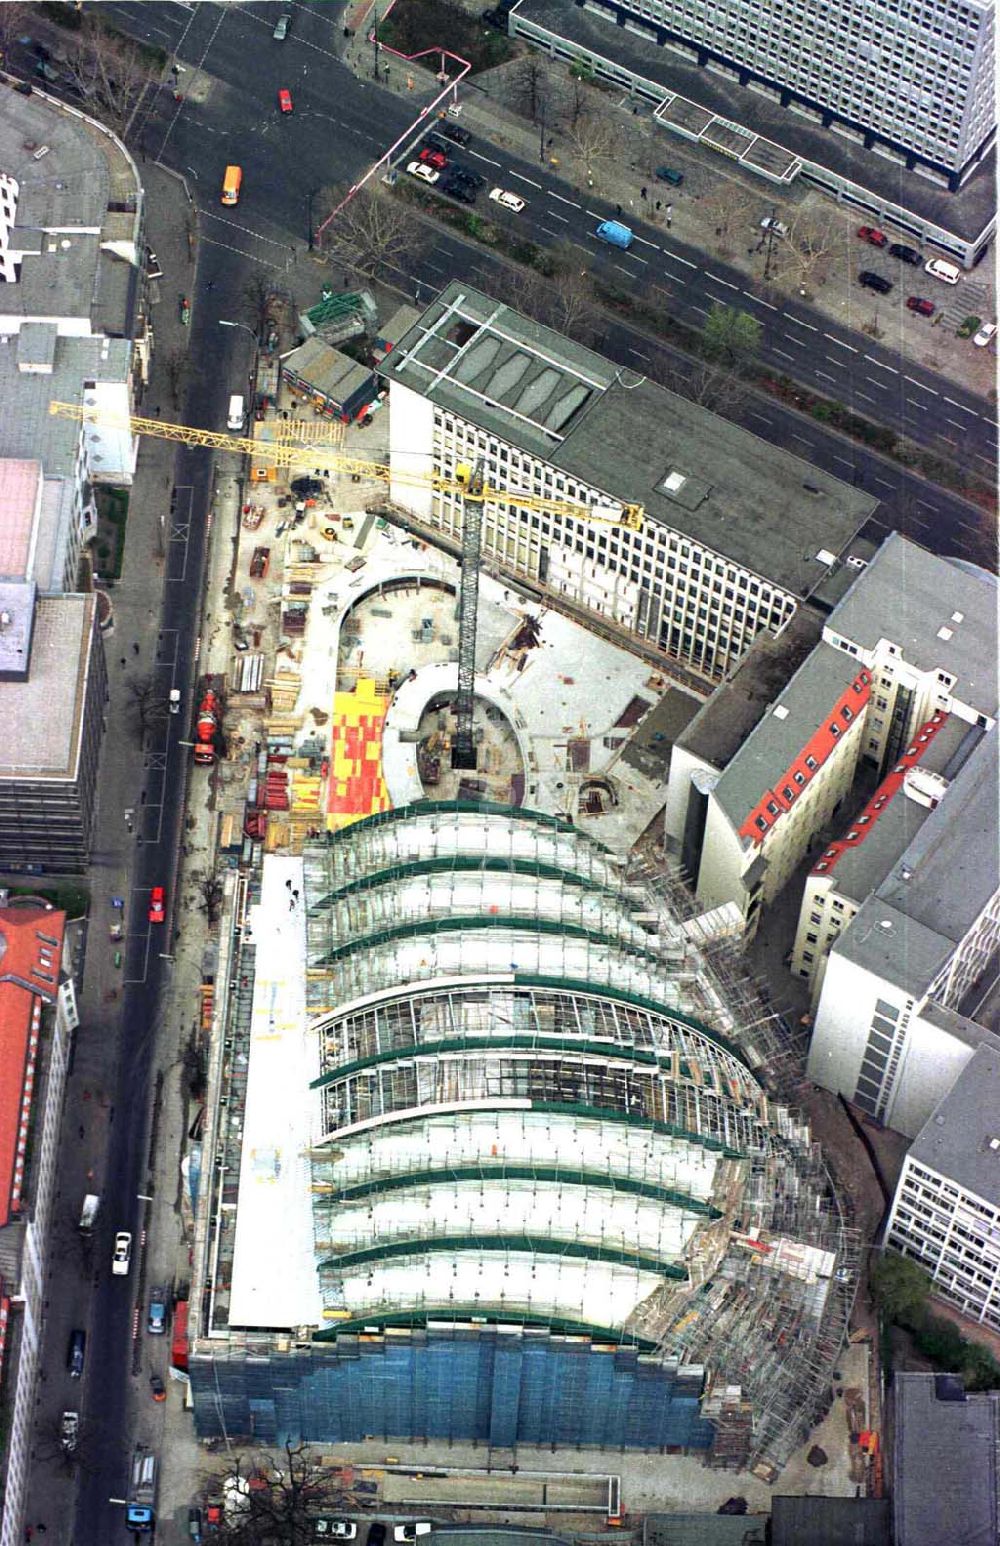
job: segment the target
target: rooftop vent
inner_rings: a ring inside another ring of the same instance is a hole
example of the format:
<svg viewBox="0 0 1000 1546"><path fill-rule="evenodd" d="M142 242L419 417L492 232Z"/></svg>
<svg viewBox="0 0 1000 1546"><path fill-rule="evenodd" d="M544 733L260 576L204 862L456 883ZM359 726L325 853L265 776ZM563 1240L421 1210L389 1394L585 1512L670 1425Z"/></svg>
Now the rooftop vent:
<svg viewBox="0 0 1000 1546"><path fill-rule="evenodd" d="M937 637L943 641L948 642L953 636L953 631L945 626L942 626L937 633Z"/></svg>
<svg viewBox="0 0 1000 1546"><path fill-rule="evenodd" d="M773 715L780 720L782 720L788 717L789 711L787 707L782 704L778 704L773 711Z"/></svg>
<svg viewBox="0 0 1000 1546"><path fill-rule="evenodd" d="M685 475L678 471L672 471L666 475L661 485L664 491L669 494L676 494L682 489L686 481Z"/></svg>

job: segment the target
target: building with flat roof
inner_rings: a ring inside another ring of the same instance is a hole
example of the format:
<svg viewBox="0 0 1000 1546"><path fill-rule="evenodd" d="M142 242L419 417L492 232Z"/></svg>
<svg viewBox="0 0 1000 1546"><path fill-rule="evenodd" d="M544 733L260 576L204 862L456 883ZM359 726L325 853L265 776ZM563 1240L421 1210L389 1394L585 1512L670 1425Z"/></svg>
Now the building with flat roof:
<svg viewBox="0 0 1000 1546"><path fill-rule="evenodd" d="M269 856L239 892L227 975L240 984L229 1023L219 1145L208 1130L195 1283L190 1373L198 1433L350 1441L368 1435L474 1440L496 1446L574 1444L704 1452L709 1462L776 1475L825 1404L853 1293L856 1249L807 1128L766 1081L780 1060L781 1034L724 948L719 919L683 917L611 853L558 816L462 800L411 805L344 825L295 859Z"/></svg>
<svg viewBox="0 0 1000 1546"><path fill-rule="evenodd" d="M378 368L390 385L390 498L423 525L460 538L461 496L429 486L429 474L454 481L458 467L482 461L488 485L510 496L485 501L482 530L483 553L506 573L540 587L555 603L575 607L715 681L736 667L760 631L785 627L801 603L821 586L875 506L873 499L705 410L456 281L447 285ZM519 509L514 490L591 507L591 517ZM629 529L619 518L624 504L645 510L640 530Z"/></svg>
<svg viewBox="0 0 1000 1546"><path fill-rule="evenodd" d="M964 1017L966 997L995 957L1000 938L1000 842L996 818L1000 768L996 730L982 737L917 829L906 848L830 949L807 1062L809 1076L899 1131L914 1137L987 1032Z"/></svg>
<svg viewBox="0 0 1000 1546"><path fill-rule="evenodd" d="M595 78L652 109L654 127L735 162L761 180L762 199L803 179L906 239L931 242L970 268L986 250L996 228L995 110L993 104L993 7L989 0L942 20L931 1L902 15L888 4L870 16L852 17L835 12L805 32L797 0L746 17L727 6L709 16L692 4L670 7L662 0L593 0L585 8L557 0L518 0L510 12L509 31L562 62L584 65ZM877 56L865 45L862 34L871 27L885 44ZM656 154L669 160L669 141L665 138ZM836 30L836 48L831 44L826 27ZM841 68L840 47L849 63Z"/></svg>
<svg viewBox="0 0 1000 1546"><path fill-rule="evenodd" d="M25 1505L37 1422L37 1394L43 1335L48 1316L50 1228L53 1206L63 1179L58 1165L66 1078L78 1016L66 940L66 914L37 897L12 897L0 889L0 1365L4 1427L4 1494L0 1541L7 1546L23 1541Z"/></svg>
<svg viewBox="0 0 1000 1546"><path fill-rule="evenodd" d="M1000 1391L966 1392L958 1375L904 1372L895 1374L893 1385L895 1443L893 1453L893 1517L895 1546L955 1546L959 1542L996 1541L998 1533L998 1455L1000 1451Z"/></svg>
<svg viewBox="0 0 1000 1546"><path fill-rule="evenodd" d="M862 905L903 857L926 818L944 796L952 779L987 733L940 711L923 725L862 810L844 827L843 834L825 846L805 882L791 964L792 974L810 982L813 1008L821 995L828 955Z"/></svg>
<svg viewBox="0 0 1000 1546"><path fill-rule="evenodd" d="M978 1047L920 1130L905 1158L885 1231L885 1246L924 1265L938 1294L966 1316L1000 1333L1000 1039L992 1036Z"/></svg>
<svg viewBox="0 0 1000 1546"><path fill-rule="evenodd" d="M772 672L773 652L748 660L749 686L743 690L739 672L693 719L671 751L664 830L701 904L708 907L735 902L748 937L755 933L763 906L772 902L851 788L863 742L864 724L871 688L871 673L857 661L820 640L785 686ZM764 705L756 689L759 678L766 686L780 685L775 697Z"/></svg>
<svg viewBox="0 0 1000 1546"><path fill-rule="evenodd" d="M97 791L98 765L107 696L107 676L95 594L37 595L32 583L0 585L10 623L0 636L0 720L5 728L0 746L0 864L6 871L81 873L88 865Z"/></svg>

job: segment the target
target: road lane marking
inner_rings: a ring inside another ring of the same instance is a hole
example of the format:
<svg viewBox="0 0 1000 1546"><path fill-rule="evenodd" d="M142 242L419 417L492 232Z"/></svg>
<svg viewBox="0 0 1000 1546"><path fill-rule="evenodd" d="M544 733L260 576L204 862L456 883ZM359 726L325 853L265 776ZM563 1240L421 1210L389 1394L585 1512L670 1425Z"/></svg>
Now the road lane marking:
<svg viewBox="0 0 1000 1546"><path fill-rule="evenodd" d="M705 277L710 280L733 290L738 290L738 286L706 270Z"/></svg>
<svg viewBox="0 0 1000 1546"><path fill-rule="evenodd" d="M941 395L938 391L911 377L905 376L905 381L921 389L930 393L935 396Z"/></svg>
<svg viewBox="0 0 1000 1546"><path fill-rule="evenodd" d="M889 390L888 384L877 380L875 378L865 377L866 382L876 388L882 390Z"/></svg>
<svg viewBox="0 0 1000 1546"><path fill-rule="evenodd" d="M945 395L943 400L959 410L967 413L973 416L978 416L975 410L969 408L964 405L959 403Z"/></svg>
<svg viewBox="0 0 1000 1546"><path fill-rule="evenodd" d="M836 381L835 378L817 368L815 371L816 376L832 384L836 385Z"/></svg>
<svg viewBox="0 0 1000 1546"><path fill-rule="evenodd" d="M576 209L581 209L582 207L579 203L566 198L550 190L549 197Z"/></svg>
<svg viewBox="0 0 1000 1546"><path fill-rule="evenodd" d="M898 376L899 371L895 368L869 355L865 354L864 359L869 362L874 364L878 367Z"/></svg>
<svg viewBox="0 0 1000 1546"><path fill-rule="evenodd" d="M858 349L828 333L824 333L823 336L838 346L848 350L849 352L857 354L859 351Z"/></svg>
<svg viewBox="0 0 1000 1546"><path fill-rule="evenodd" d="M634 233L634 240L655 250L660 250L658 244L642 237Z"/></svg>
<svg viewBox="0 0 1000 1546"><path fill-rule="evenodd" d="M703 316L707 317L708 313L706 309L699 306L691 302L689 309Z"/></svg>
<svg viewBox="0 0 1000 1546"><path fill-rule="evenodd" d="M811 331L818 331L817 327L802 320L790 313L785 313L786 320L794 323L799 326L806 328Z"/></svg>
<svg viewBox="0 0 1000 1546"><path fill-rule="evenodd" d="M511 169L508 174L512 177L517 178L535 188L539 191L543 191L542 186L525 175Z"/></svg>
<svg viewBox="0 0 1000 1546"><path fill-rule="evenodd" d="M740 292L753 302L775 312L779 311L778 307L767 302L751 292L744 289Z"/></svg>
<svg viewBox="0 0 1000 1546"><path fill-rule="evenodd" d="M629 252L627 255L631 260L636 261L644 265L648 265L648 259L642 257L637 254Z"/></svg>
<svg viewBox="0 0 1000 1546"><path fill-rule="evenodd" d="M672 259L691 269L697 269L698 265L665 248L661 248L665 257Z"/></svg>
<svg viewBox="0 0 1000 1546"><path fill-rule="evenodd" d="M635 349L630 347L629 352L638 358L650 362L651 357L648 356Z"/></svg>
<svg viewBox="0 0 1000 1546"><path fill-rule="evenodd" d="M568 224L569 222L568 218L561 216L558 212L552 211L548 211L549 218L554 218L561 222L561 223Z"/></svg>
<svg viewBox="0 0 1000 1546"><path fill-rule="evenodd" d="M497 161L480 153L473 150L467 150L466 153L482 161L487 164L500 168L502 164Z"/></svg>
<svg viewBox="0 0 1000 1546"><path fill-rule="evenodd" d="M793 357L789 355L780 349L774 347L773 353L787 360L792 361Z"/></svg>

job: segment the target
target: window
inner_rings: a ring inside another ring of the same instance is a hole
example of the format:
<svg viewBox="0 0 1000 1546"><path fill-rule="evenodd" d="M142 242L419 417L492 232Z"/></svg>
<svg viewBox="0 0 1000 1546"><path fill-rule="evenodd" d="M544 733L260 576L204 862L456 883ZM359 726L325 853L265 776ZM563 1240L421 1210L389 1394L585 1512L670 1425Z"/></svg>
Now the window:
<svg viewBox="0 0 1000 1546"><path fill-rule="evenodd" d="M817 770L818 765L816 759L810 755L805 758L806 767L813 771Z"/></svg>

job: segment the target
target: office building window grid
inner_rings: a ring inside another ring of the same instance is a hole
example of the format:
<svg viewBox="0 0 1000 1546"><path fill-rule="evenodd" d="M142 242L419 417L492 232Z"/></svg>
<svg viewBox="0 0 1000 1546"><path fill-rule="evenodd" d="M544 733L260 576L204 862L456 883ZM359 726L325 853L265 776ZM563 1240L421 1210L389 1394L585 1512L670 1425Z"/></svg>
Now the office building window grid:
<svg viewBox="0 0 1000 1546"><path fill-rule="evenodd" d="M760 631L779 631L796 611L795 597L662 523L646 518L641 531L555 512L525 511L486 502L483 518L483 551L514 574L528 578L613 621L666 654L716 679L740 661ZM604 492L442 410L434 408L434 466L444 477L454 477L458 465L482 459L487 482L537 496L589 503L608 498ZM446 493L434 495L432 520L456 540L461 532L460 499Z"/></svg>
<svg viewBox="0 0 1000 1546"><path fill-rule="evenodd" d="M854 0L822 0L819 5L802 0L724 0L721 5L702 0L629 0L621 9L717 54L838 116L949 167L958 168L986 140L994 123L993 7L948 0L887 0L863 5Z"/></svg>
<svg viewBox="0 0 1000 1546"><path fill-rule="evenodd" d="M887 1246L920 1262L930 1272L937 1292L963 1312L1000 1331L1000 1211L959 1188L940 1175L908 1159L896 1200L886 1242Z"/></svg>

